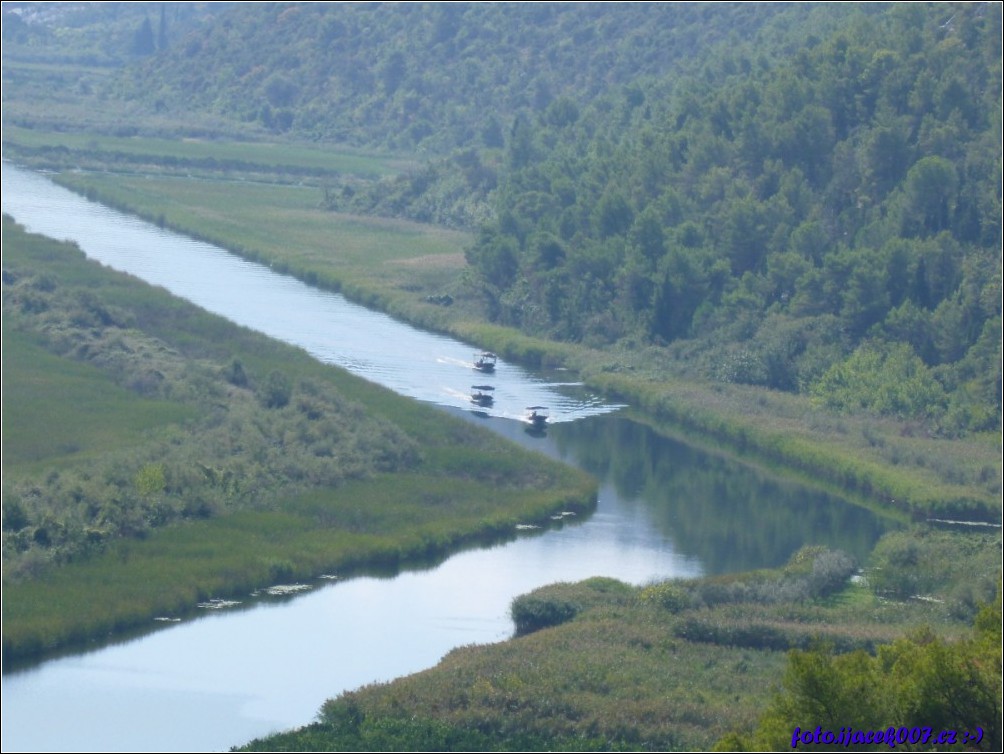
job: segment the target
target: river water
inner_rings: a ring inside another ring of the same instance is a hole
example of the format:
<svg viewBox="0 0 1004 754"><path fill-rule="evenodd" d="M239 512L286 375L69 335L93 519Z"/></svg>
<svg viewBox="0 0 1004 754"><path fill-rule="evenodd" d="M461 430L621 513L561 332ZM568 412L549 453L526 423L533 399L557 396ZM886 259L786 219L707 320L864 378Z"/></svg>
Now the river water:
<svg viewBox="0 0 1004 754"><path fill-rule="evenodd" d="M780 565L803 544L826 544L863 557L890 524L853 505L657 433L558 373L535 372L501 361L493 378L470 369L475 347L411 327L206 244L194 241L88 201L36 174L3 163L2 209L31 231L77 242L88 256L165 288L208 310L302 348L318 358L498 432L519 443L589 471L601 484L596 512L583 520L567 519L546 530L516 532L510 541L459 552L439 563L422 564L395 574L361 574L335 581L319 579L297 597L248 597L226 610L208 610L174 623L154 623L148 631L84 652L51 658L27 667L4 668L2 696L2 749L6 751L220 751L270 732L310 723L325 699L370 682L385 681L432 666L452 647L503 640L513 631L507 610L513 597L545 584L603 575L639 585L658 578L687 577ZM527 405L549 405L553 421L544 434L529 435L518 419ZM495 406L474 413L468 400L471 381L495 384Z"/></svg>

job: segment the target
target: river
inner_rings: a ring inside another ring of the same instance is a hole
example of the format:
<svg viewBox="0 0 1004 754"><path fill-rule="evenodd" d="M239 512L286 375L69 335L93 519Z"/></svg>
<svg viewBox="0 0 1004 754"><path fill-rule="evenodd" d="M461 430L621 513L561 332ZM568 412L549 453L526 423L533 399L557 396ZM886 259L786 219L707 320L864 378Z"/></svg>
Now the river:
<svg viewBox="0 0 1004 754"><path fill-rule="evenodd" d="M500 360L496 375L488 381L470 369L474 346L414 328L258 265L89 201L36 174L3 163L2 209L31 231L76 242L89 257L163 287L208 310L302 348L318 358L498 432L519 443L589 471L601 484L596 512L582 520L567 519L546 530L530 531L493 546L463 550L438 563L422 564L395 574L361 574L335 581L319 579L297 597L249 597L227 610L209 610L182 622L152 624L149 630L94 648L3 671L3 751L220 751L270 732L310 723L324 699L364 684L388 680L432 666L452 647L503 640L513 631L507 610L513 597L545 584L605 575L639 585L658 578L687 577L780 565L803 544L826 544L863 557L890 524L853 505L657 433L557 372L536 372ZM529 435L517 418L533 403L551 407L553 423L543 435ZM494 383L497 398L491 410L470 411L469 382Z"/></svg>

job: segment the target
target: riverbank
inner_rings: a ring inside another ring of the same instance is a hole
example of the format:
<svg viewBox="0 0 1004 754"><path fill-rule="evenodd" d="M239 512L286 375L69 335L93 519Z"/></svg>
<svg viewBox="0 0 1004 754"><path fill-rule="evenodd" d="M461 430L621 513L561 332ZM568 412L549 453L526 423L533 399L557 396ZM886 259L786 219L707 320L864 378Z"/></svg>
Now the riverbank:
<svg viewBox="0 0 1004 754"><path fill-rule="evenodd" d="M751 460L787 468L849 492L877 507L917 520L932 518L1000 522L1000 439L998 434L948 439L931 436L914 422L863 415L834 414L805 397L737 384L703 384L687 379L685 367L660 348L607 351L531 338L513 330L478 321L476 303L466 298L458 281L463 272L464 235L410 223L340 215L319 209L317 190L299 187L228 184L170 178L141 178L87 174L62 174L56 178L62 185L97 200L222 247L415 324L489 348L510 359L533 365L561 365L575 371L587 385L640 410L652 419L704 437ZM271 231L280 224L285 229L281 235Z"/></svg>
<svg viewBox="0 0 1004 754"><path fill-rule="evenodd" d="M846 579L857 567L843 554L823 548L804 548L777 570L632 587L608 578L548 586L516 599L511 608L518 636L500 644L458 648L429 670L385 684L371 685L327 701L314 724L247 743L242 751L443 750L710 751L729 734L748 736L785 682L790 650L850 653L859 660L898 641L898 650L915 656L940 641L956 647L970 635L974 611L954 616L946 609L952 590L966 585L975 566L994 582L997 536L913 531L890 536L865 568L866 578ZM895 581L920 575L926 598L909 599L891 587ZM999 691L1000 671L989 664L978 683L991 699ZM916 549L920 567L888 558L889 551L905 544ZM861 678L856 693L890 691L881 679ZM971 679L959 679L944 666L942 682L964 692ZM962 549L969 563L963 570L953 558ZM823 703L854 705L833 695ZM891 714L876 705L865 714ZM766 750L788 748L774 739ZM789 720L788 738L800 720ZM988 732L994 721L988 716L982 723ZM916 636L916 646L901 637Z"/></svg>
<svg viewBox="0 0 1004 754"><path fill-rule="evenodd" d="M517 524L544 523L558 510L585 512L595 503L596 485L587 475L524 450L487 431L321 363L304 352L215 317L160 290L86 260L77 247L26 233L4 218L4 661L42 653L191 614L199 603L329 574L348 575L366 565L389 568L441 558L463 544L515 537Z"/></svg>

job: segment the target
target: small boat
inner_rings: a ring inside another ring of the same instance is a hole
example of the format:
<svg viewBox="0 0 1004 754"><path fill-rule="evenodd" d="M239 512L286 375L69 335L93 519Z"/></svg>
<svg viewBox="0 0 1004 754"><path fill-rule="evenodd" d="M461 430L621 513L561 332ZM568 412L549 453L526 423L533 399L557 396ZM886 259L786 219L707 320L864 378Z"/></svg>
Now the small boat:
<svg viewBox="0 0 1004 754"><path fill-rule="evenodd" d="M494 402L494 397L492 393L495 388L489 385L473 385L472 388L471 402L483 407L491 406Z"/></svg>
<svg viewBox="0 0 1004 754"><path fill-rule="evenodd" d="M527 413L526 420L534 429L541 429L545 427L548 421L549 416L547 407L541 406L532 406L527 408Z"/></svg>
<svg viewBox="0 0 1004 754"><path fill-rule="evenodd" d="M483 372L494 372L496 365L497 358L495 353L485 351L478 354L476 354L473 366L476 369Z"/></svg>

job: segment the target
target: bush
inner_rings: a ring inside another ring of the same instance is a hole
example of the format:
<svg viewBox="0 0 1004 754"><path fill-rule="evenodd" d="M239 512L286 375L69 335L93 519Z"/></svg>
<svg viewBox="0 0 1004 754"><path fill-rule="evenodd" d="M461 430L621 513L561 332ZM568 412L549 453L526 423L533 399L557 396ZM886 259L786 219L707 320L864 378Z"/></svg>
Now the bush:
<svg viewBox="0 0 1004 754"><path fill-rule="evenodd" d="M867 574L869 585L877 595L902 601L919 595L947 603L951 615L968 621L976 612L978 603L992 598L1000 563L1000 534L975 534L968 532L941 531L919 526L910 530L891 532L885 535L875 547Z"/></svg>
<svg viewBox="0 0 1004 754"><path fill-rule="evenodd" d="M947 399L944 390L909 344L886 345L869 343L860 347L844 361L834 365L811 387L811 392L827 406L840 410L865 410L878 414L920 419L943 414Z"/></svg>
<svg viewBox="0 0 1004 754"><path fill-rule="evenodd" d="M542 587L526 595L521 595L514 600L511 607L511 615L516 625L516 635L524 635L548 627L567 622L583 611L595 605L610 605L612 596L614 603L626 604L634 600L635 588L615 579L603 577L595 577L576 583L559 583Z"/></svg>
<svg viewBox="0 0 1004 754"><path fill-rule="evenodd" d="M643 603L653 605L675 613L687 608L691 603L691 598L689 593L679 585L672 582L667 581L645 587L641 592L639 598Z"/></svg>
<svg viewBox="0 0 1004 754"><path fill-rule="evenodd" d="M818 546L808 546L802 548L793 555L783 571L746 574L735 577L706 578L693 583L693 602L710 607L723 604L750 602L762 604L778 604L788 602L798 602L823 597L843 587L856 569L855 561L845 553Z"/></svg>
<svg viewBox="0 0 1004 754"><path fill-rule="evenodd" d="M581 611L581 605L574 602L554 597L540 597L533 593L526 595L522 595L514 599L511 608L511 615L516 627L516 635L521 636L546 628L562 624L574 618Z"/></svg>
<svg viewBox="0 0 1004 754"><path fill-rule="evenodd" d="M248 383L248 379L242 364L240 360L235 358L223 371L223 377L230 383L238 387L247 387Z"/></svg>
<svg viewBox="0 0 1004 754"><path fill-rule="evenodd" d="M292 383L287 376L274 369L269 375L259 392L259 400L265 408L283 408L288 404L292 395Z"/></svg>
<svg viewBox="0 0 1004 754"><path fill-rule="evenodd" d="M784 651L798 645L798 639L775 627L756 622L729 623L705 620L696 617L692 617L683 621L674 628L674 635L687 641L709 643L724 646L731 646L780 651Z"/></svg>

